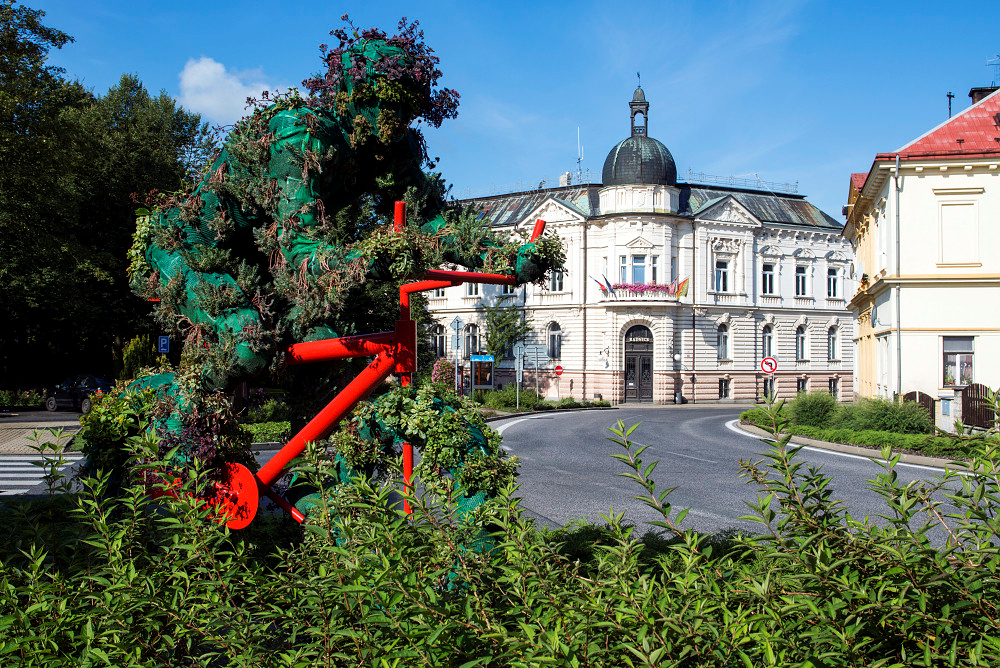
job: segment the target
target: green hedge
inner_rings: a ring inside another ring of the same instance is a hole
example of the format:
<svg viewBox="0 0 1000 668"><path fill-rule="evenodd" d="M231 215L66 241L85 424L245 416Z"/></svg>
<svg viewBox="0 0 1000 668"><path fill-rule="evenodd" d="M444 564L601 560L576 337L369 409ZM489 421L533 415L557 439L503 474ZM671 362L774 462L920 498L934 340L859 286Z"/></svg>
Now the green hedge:
<svg viewBox="0 0 1000 668"><path fill-rule="evenodd" d="M803 425L789 425L784 429L787 433L829 442L848 444L881 449L888 446L895 450L909 450L932 456L953 457L966 457L978 441L969 441L955 437L941 436L934 437L926 434L903 434L880 430L858 430L838 428L820 428ZM755 408L742 412L739 419L764 429L771 429L769 413L766 408Z"/></svg>
<svg viewBox="0 0 1000 668"><path fill-rule="evenodd" d="M965 488L955 475L914 495L888 471L870 484L887 502L874 510L892 519L883 525L848 520L845 508L825 493L830 479L798 462L783 440L772 446L759 462L741 462L742 474L758 486L749 512L761 526L761 536L703 536L682 527L683 517L649 478L653 469L617 426L618 462L609 462L609 470L627 474L666 533L639 538L612 512L608 527L578 526L554 532L537 531L508 489L482 520L495 527L495 548L485 553L466 548L480 537L479 525L462 525L453 501L413 498L413 516L393 509L390 485L326 486L304 528L282 516L259 517L250 528L232 533L210 519L213 508L188 496L205 481L198 476L154 500L141 483L126 489L122 498L109 499L100 481L84 480L81 494L40 501L5 500L0 514L0 665L33 667L120 666L535 666L798 666L1000 666L1000 624L997 620L1000 525L994 511L1000 497L1000 461L993 455L977 463L981 475ZM302 475L328 481L332 464L314 448L298 470ZM947 516L938 519L930 512L946 486L952 489ZM954 542L946 546L929 537L942 521ZM134 453L144 459L156 454L148 449Z"/></svg>
<svg viewBox="0 0 1000 668"><path fill-rule="evenodd" d="M252 434L252 443L286 442L290 437L290 422L286 421L275 421L249 424L243 426Z"/></svg>

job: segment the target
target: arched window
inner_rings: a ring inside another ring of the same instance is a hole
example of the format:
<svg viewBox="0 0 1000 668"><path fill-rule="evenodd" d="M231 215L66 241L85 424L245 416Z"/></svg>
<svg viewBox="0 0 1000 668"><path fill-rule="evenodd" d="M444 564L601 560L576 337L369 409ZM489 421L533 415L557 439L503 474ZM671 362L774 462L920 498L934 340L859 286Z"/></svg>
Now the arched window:
<svg viewBox="0 0 1000 668"><path fill-rule="evenodd" d="M443 325L437 324L439 325L434 326L432 334L432 350L437 357L444 357L446 354L446 331Z"/></svg>
<svg viewBox="0 0 1000 668"><path fill-rule="evenodd" d="M838 327L835 325L829 328L828 333L828 360L831 361L839 360L838 341Z"/></svg>
<svg viewBox="0 0 1000 668"><path fill-rule="evenodd" d="M796 360L803 360L807 359L806 353L807 349L806 328L804 325L800 325L796 330L795 338L796 352Z"/></svg>
<svg viewBox="0 0 1000 668"><path fill-rule="evenodd" d="M480 346L480 336L478 326L474 324L471 324L466 327L465 334L465 356L467 359L473 354L478 354Z"/></svg>
<svg viewBox="0 0 1000 668"><path fill-rule="evenodd" d="M761 348L762 357L770 357L773 353L773 326L769 324L762 329L762 350Z"/></svg>
<svg viewBox="0 0 1000 668"><path fill-rule="evenodd" d="M550 359L561 359L561 343L562 335L560 326L556 323L552 321L547 328L547 354Z"/></svg>
<svg viewBox="0 0 1000 668"><path fill-rule="evenodd" d="M719 324L717 331L717 355L719 360L726 360L730 359L729 348L729 329L727 324Z"/></svg>

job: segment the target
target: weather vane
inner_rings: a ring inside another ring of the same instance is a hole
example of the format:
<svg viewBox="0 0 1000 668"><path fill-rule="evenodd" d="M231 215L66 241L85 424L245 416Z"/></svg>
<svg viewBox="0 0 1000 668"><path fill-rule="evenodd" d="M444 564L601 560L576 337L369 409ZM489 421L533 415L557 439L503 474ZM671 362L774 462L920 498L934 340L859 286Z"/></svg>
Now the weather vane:
<svg viewBox="0 0 1000 668"><path fill-rule="evenodd" d="M638 86L641 88L641 75L639 71L637 71Z"/></svg>

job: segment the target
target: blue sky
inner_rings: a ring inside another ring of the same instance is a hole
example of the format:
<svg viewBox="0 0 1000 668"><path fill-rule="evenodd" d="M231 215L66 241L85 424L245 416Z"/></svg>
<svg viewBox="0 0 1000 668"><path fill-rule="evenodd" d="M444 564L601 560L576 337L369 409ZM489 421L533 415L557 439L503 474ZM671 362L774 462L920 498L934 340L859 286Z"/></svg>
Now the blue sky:
<svg viewBox="0 0 1000 668"><path fill-rule="evenodd" d="M628 107L639 70L650 109L649 133L670 148L682 177L692 172L797 183L809 200L840 221L851 171L867 171L876 152L894 150L947 118L947 91L955 92L954 112L968 107L970 87L988 85L997 74L984 63L1000 53L1000 10L995 2L600 2L341 2L301 3L86 0L27 0L27 5L47 12L46 22L77 39L50 59L100 94L127 72L136 73L153 93L163 89L211 121L230 124L240 113L247 94L296 85L320 68L318 45L328 41L346 11L360 28L375 25L391 31L402 16L419 20L430 45L441 59L442 83L461 92L460 117L426 133L430 151L457 197L518 184L554 184L562 172L576 170L578 127L584 149L583 166L597 183L607 152L629 133Z"/></svg>

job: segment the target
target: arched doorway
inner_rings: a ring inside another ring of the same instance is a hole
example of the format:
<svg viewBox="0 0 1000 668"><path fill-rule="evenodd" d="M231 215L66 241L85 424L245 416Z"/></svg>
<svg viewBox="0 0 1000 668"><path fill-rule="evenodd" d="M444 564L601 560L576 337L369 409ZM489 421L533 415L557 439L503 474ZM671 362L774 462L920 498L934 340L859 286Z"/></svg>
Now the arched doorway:
<svg viewBox="0 0 1000 668"><path fill-rule="evenodd" d="M641 325L637 325L628 329L625 335L625 366L624 370L625 380L625 401L653 402L653 335L649 328Z"/></svg>

